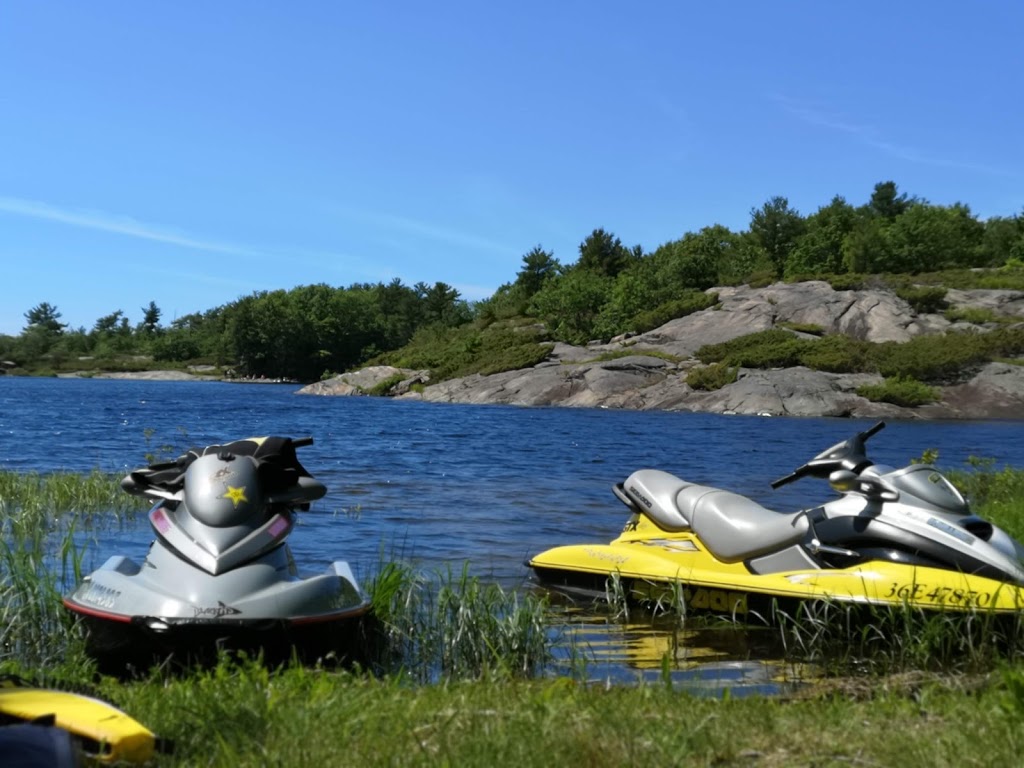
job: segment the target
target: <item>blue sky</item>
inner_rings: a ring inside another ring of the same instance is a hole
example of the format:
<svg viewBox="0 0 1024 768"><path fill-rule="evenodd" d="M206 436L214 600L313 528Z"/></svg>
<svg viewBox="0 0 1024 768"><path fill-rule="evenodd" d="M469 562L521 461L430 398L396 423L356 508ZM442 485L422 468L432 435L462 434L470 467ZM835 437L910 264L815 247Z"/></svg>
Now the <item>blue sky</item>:
<svg viewBox="0 0 1024 768"><path fill-rule="evenodd" d="M745 230L751 209L780 194L806 216L838 194L861 205L876 182L893 179L902 191L942 204L965 202L983 219L1024 209L1024 59L1020 44L1024 7L1020 2L657 2L258 2L74 2L3 0L0 4L0 333L20 334L27 310L44 301L56 306L69 326L90 329L98 318L120 309L136 324L151 300L163 311L162 322L229 303L249 293L315 283L446 282L474 301L514 278L524 254L538 244L571 264L581 241L598 226L647 251L714 222Z"/></svg>

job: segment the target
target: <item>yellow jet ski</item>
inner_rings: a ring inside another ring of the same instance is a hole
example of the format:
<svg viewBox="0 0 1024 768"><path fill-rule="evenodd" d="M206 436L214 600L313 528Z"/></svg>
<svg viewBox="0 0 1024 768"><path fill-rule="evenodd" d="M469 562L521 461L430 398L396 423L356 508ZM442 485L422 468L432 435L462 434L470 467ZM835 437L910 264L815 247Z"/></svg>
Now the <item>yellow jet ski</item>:
<svg viewBox="0 0 1024 768"><path fill-rule="evenodd" d="M13 676L0 678L0 725L31 724L55 727L71 734L83 754L92 760L107 763L143 763L153 758L158 748L158 740L150 730L114 706L98 699L69 692L36 687Z"/></svg>
<svg viewBox="0 0 1024 768"><path fill-rule="evenodd" d="M832 601L850 604L905 606L946 611L1010 613L1024 609L1024 547L992 523L972 514L962 494L934 466L914 464L898 469L874 463L867 458L865 442L886 425L879 423L831 447L772 485L773 489L805 477L825 478L840 496L821 505L790 512L774 511L734 492L688 482L661 470L642 468L612 490L632 513L620 535L610 543L561 546L540 553L527 561L541 584L566 592L595 596L607 594L610 580L639 601L677 600L686 610L705 611L745 619L771 621L776 611L807 601Z"/></svg>

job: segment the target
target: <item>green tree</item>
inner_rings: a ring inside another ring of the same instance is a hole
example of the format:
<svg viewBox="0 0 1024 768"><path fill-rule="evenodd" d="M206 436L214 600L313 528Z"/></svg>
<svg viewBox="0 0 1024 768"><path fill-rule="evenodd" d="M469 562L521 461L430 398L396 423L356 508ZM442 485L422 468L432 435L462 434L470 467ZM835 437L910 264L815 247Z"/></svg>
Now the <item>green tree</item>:
<svg viewBox="0 0 1024 768"><path fill-rule="evenodd" d="M688 233L682 240L677 255L682 258L677 264L679 278L684 289L706 290L718 284L723 267L743 258L743 238L722 225L715 224L701 229L697 234Z"/></svg>
<svg viewBox="0 0 1024 768"><path fill-rule="evenodd" d="M466 302L461 299L458 291L451 286L443 282L436 282L433 286L422 292L422 300L423 304L422 317L424 323L439 323L448 327L456 327L470 320L470 312Z"/></svg>
<svg viewBox="0 0 1024 768"><path fill-rule="evenodd" d="M805 221L797 211L789 206L788 198L777 196L764 203L760 209L751 209L751 218L749 230L755 241L768 257L778 278L783 275L786 263L798 239L804 233Z"/></svg>
<svg viewBox="0 0 1024 768"><path fill-rule="evenodd" d="M197 313L192 313L175 319L155 341L152 354L159 359L185 361L201 359L220 365L238 362L234 346L234 340L228 329L234 306L228 305Z"/></svg>
<svg viewBox="0 0 1024 768"><path fill-rule="evenodd" d="M120 309L108 315L103 316L96 320L93 329L93 334L104 335L111 335L117 332L120 325L124 318L124 312Z"/></svg>
<svg viewBox="0 0 1024 768"><path fill-rule="evenodd" d="M409 341L422 320L422 298L421 294L402 283L400 279L396 278L387 284L379 284L374 289L377 301L377 308L382 335L381 349L393 349L404 345Z"/></svg>
<svg viewBox="0 0 1024 768"><path fill-rule="evenodd" d="M822 206L818 211L807 218L805 231L797 240L786 261L785 274L786 278L827 273L837 274L844 272L843 245L845 238L854 231L857 221L857 212L843 197L836 195L827 206Z"/></svg>
<svg viewBox="0 0 1024 768"><path fill-rule="evenodd" d="M891 248L891 261L883 266L881 271L912 273L962 267L979 266L983 258L984 225L973 216L968 206L958 203L949 207L915 203L893 221L888 231Z"/></svg>
<svg viewBox="0 0 1024 768"><path fill-rule="evenodd" d="M888 222L881 218L867 218L858 221L853 231L844 238L842 248L844 271L855 273L871 273L885 271L892 262L892 247L888 233Z"/></svg>
<svg viewBox="0 0 1024 768"><path fill-rule="evenodd" d="M610 293L613 279L586 269L572 269L565 274L545 283L544 287L535 295L531 304L532 311L547 324L549 330L554 338L577 344L585 343L594 338L596 321Z"/></svg>
<svg viewBox="0 0 1024 768"><path fill-rule="evenodd" d="M597 337L609 338L628 330L636 330L630 327L630 320L641 312L663 303L672 292L672 287L665 284L659 277L659 266L656 254L639 261L617 275L595 321L593 335Z"/></svg>
<svg viewBox="0 0 1024 768"><path fill-rule="evenodd" d="M27 323L22 332L20 347L23 358L27 360L36 360L50 353L64 334L66 324L60 322L61 314L56 307L46 302L42 302L24 313Z"/></svg>
<svg viewBox="0 0 1024 768"><path fill-rule="evenodd" d="M907 211L917 200L909 199L906 194L899 194L895 182L891 181L876 183L867 207L867 211L870 215L889 220L893 220Z"/></svg>
<svg viewBox="0 0 1024 768"><path fill-rule="evenodd" d="M518 272L514 282L502 284L489 298L475 304L475 317L485 324L527 314L529 310L529 302L548 280L557 277L562 271L562 266L552 253L544 250L538 245L522 257L522 266Z"/></svg>
<svg viewBox="0 0 1024 768"><path fill-rule="evenodd" d="M996 267L1004 265L1011 257L1024 257L1024 213L1010 217L994 217L986 220L979 257L982 266Z"/></svg>
<svg viewBox="0 0 1024 768"><path fill-rule="evenodd" d="M102 356L131 353L136 350L131 327L128 319L120 309L97 320L90 335L97 355Z"/></svg>
<svg viewBox="0 0 1024 768"><path fill-rule="evenodd" d="M154 301L150 301L147 307L141 308L143 313L143 319L139 327L140 332L147 336L152 336L156 334L159 329L159 321L162 313Z"/></svg>
<svg viewBox="0 0 1024 768"><path fill-rule="evenodd" d="M296 330L297 321L292 303L284 290L258 292L239 300L233 305L230 315L230 331L242 370L250 376L276 378L296 369L298 360L304 351L295 345L298 334Z"/></svg>
<svg viewBox="0 0 1024 768"><path fill-rule="evenodd" d="M593 272L599 275L613 277L643 256L639 245L631 249L624 246L618 237L600 228L594 230L579 246L579 259L575 267Z"/></svg>
<svg viewBox="0 0 1024 768"><path fill-rule="evenodd" d="M538 245L522 257L523 266L516 275L515 286L521 289L523 297L528 300L542 288L546 280L558 274L561 266L552 253L544 250Z"/></svg>
<svg viewBox="0 0 1024 768"><path fill-rule="evenodd" d="M62 335L67 325L60 322L61 314L54 305L44 301L24 313L28 325L24 327L25 332L41 332L53 336Z"/></svg>

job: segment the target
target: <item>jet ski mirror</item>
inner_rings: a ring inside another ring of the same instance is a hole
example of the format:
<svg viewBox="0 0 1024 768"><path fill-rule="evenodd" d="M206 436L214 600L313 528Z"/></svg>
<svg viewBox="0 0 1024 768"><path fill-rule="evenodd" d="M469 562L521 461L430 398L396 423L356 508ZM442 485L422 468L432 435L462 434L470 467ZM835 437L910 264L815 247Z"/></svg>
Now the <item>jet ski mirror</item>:
<svg viewBox="0 0 1024 768"><path fill-rule="evenodd" d="M828 481L831 487L838 492L842 493L854 490L858 479L856 474L849 470L835 470L829 476Z"/></svg>
<svg viewBox="0 0 1024 768"><path fill-rule="evenodd" d="M872 500L878 500L894 502L899 500L900 496L899 492L878 479L857 474L849 470L836 470L830 474L828 480L831 487L839 493L856 493Z"/></svg>

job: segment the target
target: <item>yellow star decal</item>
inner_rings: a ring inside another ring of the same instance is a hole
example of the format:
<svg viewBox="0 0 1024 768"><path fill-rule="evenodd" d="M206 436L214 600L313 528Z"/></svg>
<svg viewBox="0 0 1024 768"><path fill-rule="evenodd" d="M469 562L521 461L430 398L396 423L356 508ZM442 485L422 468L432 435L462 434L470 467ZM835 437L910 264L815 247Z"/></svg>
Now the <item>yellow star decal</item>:
<svg viewBox="0 0 1024 768"><path fill-rule="evenodd" d="M228 491L221 497L231 500L235 509L237 509L239 504L248 501L247 497L245 495L245 487L235 487L228 485Z"/></svg>

